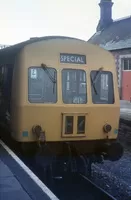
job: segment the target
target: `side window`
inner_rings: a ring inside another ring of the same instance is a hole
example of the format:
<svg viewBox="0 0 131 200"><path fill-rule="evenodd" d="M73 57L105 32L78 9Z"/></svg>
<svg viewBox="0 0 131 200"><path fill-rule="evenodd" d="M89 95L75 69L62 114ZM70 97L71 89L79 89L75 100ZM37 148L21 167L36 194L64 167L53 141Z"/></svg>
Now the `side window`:
<svg viewBox="0 0 131 200"><path fill-rule="evenodd" d="M131 71L131 58L124 58L122 59L123 69L125 71Z"/></svg>
<svg viewBox="0 0 131 200"><path fill-rule="evenodd" d="M53 68L46 68L44 69L40 67L30 67L28 71L28 98L29 102L34 103L56 103L57 99L57 74L55 69Z"/></svg>

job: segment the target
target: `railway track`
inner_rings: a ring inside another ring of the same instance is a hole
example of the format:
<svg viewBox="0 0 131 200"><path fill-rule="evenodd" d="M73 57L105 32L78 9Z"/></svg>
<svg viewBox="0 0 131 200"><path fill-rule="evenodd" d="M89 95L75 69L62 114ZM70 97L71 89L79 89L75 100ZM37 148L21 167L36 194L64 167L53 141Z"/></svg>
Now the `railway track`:
<svg viewBox="0 0 131 200"><path fill-rule="evenodd" d="M127 127L131 128L131 121L123 119L120 119L120 127L123 126L127 126L125 127L129 126Z"/></svg>
<svg viewBox="0 0 131 200"><path fill-rule="evenodd" d="M45 181L45 178L44 169L40 166L36 164L36 158L32 157L26 157L22 155L21 154L18 150L18 147L15 147L14 142L8 136L8 140L6 134L2 134L1 133L1 138L7 146L8 145L21 160L38 176L41 181L45 183L50 190L61 200L67 200L65 199L71 200L75 199L76 200L83 200L87 199L92 200L116 200L113 196L109 195L106 191L102 189L93 183L91 180L84 176L76 173L67 175L66 178L57 177L57 179L50 179Z"/></svg>
<svg viewBox="0 0 131 200"><path fill-rule="evenodd" d="M81 174L75 173L69 174L65 176L63 177L65 178L59 177L58 177L54 179L50 179L46 181L45 182L44 171L41 166L34 167L34 165L35 161L31 158L26 158L25 160L25 157L21 159L26 163L26 164L39 178L60 200L88 200L86 199L93 200L116 200L114 197L109 194L104 190L95 184L94 184L92 180L86 177Z"/></svg>
<svg viewBox="0 0 131 200"><path fill-rule="evenodd" d="M57 197L61 200L74 200L72 199L79 200L84 200L88 199L93 200L114 200L116 199L112 197L103 190L102 190L97 186L92 183L94 182L92 182L88 179L87 178L80 175L72 175L68 181L63 180L59 180L56 182L56 186L51 188L50 187L48 188L52 189L53 193L57 195Z"/></svg>
<svg viewBox="0 0 131 200"><path fill-rule="evenodd" d="M97 199L98 200L112 200L117 200L112 196L110 195L104 190L97 185L95 185L93 181L90 179L82 175L78 174L68 174L68 178L67 176L66 179L59 178L52 181L53 180L47 180L49 181L45 182L44 171L42 167L37 165L37 168L36 165L36 161L31 157L25 157L18 152L18 147L15 146L9 135L1 131L1 138L20 158L41 180L42 181L46 184L48 188L50 188L55 195L61 200L65 200L68 199L68 200L72 199L78 200L76 199L82 200L86 199L93 200ZM119 135L119 139L125 145L129 145L127 146L131 147L131 124L129 121L121 120L120 119Z"/></svg>

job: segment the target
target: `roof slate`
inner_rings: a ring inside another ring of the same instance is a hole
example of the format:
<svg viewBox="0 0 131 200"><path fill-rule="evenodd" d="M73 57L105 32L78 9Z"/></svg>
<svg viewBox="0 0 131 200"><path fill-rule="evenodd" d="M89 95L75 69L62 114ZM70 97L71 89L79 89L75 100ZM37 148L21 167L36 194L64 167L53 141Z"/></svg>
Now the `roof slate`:
<svg viewBox="0 0 131 200"><path fill-rule="evenodd" d="M101 31L95 33L88 41L89 42L100 46L106 49L107 50L113 50L124 49L131 48L131 16L129 17L113 21L113 23L108 27Z"/></svg>

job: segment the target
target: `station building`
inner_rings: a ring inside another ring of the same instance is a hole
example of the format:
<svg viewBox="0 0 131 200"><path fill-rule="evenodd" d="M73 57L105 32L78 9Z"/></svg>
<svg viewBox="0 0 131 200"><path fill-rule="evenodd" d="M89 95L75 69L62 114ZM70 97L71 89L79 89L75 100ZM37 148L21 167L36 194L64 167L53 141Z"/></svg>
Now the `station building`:
<svg viewBox="0 0 131 200"><path fill-rule="evenodd" d="M88 40L89 42L100 46L107 50L109 50L113 54L115 59L118 78L118 82L120 97L121 100L127 100L131 101L131 16L116 20L112 20L112 8L113 4L112 0L101 0L99 4L100 8L100 19L97 26L96 31L92 37Z"/></svg>

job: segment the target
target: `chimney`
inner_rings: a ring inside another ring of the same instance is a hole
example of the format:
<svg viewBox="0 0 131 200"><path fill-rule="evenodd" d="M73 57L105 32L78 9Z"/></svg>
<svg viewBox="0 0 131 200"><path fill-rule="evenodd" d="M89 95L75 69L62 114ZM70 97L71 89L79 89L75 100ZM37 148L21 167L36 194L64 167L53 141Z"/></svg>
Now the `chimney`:
<svg viewBox="0 0 131 200"><path fill-rule="evenodd" d="M113 22L112 17L112 4L113 6L112 0L101 0L99 4L100 8L100 19L97 27L97 31L100 31L107 27Z"/></svg>

